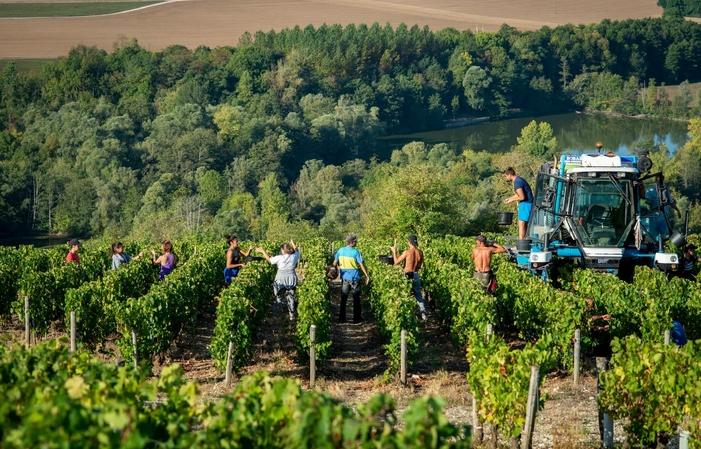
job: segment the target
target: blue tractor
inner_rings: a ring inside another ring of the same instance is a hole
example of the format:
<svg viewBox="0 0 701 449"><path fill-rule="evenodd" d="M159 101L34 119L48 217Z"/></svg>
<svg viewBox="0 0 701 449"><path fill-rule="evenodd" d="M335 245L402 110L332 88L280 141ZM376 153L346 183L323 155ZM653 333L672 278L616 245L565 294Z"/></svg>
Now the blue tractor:
<svg viewBox="0 0 701 449"><path fill-rule="evenodd" d="M517 241L511 252L519 265L547 278L553 257L571 261L581 267L614 273L624 278L632 275L635 265L647 265L669 272L678 270L679 258L677 254L664 252L665 243L670 240L677 248L685 245L684 236L672 229L667 209L674 203L661 180L661 173L651 173L652 162L645 153L638 156L620 156L610 153L576 156L565 155L541 167L537 176L534 193L534 204L528 227L529 241Z"/></svg>

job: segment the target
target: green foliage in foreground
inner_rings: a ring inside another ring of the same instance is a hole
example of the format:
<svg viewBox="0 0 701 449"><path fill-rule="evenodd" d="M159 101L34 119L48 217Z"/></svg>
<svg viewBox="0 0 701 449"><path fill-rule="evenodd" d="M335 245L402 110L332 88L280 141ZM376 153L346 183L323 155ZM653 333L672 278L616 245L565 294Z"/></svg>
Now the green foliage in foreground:
<svg viewBox="0 0 701 449"><path fill-rule="evenodd" d="M103 363L86 353L70 354L66 347L55 341L30 348L0 346L0 414L0 447L9 449L32 447L154 448L159 447L182 448L260 447L271 448L466 448L470 447L469 427L458 427L449 423L442 411L445 403L444 399L427 397L414 400L402 415L404 425L399 429L395 403L388 395L379 395L352 410L327 395L302 390L297 380L271 378L265 371L245 377L233 392L215 403L199 404L198 386L182 379L182 370L176 365L164 368L159 379L150 382L144 374L125 367L119 368Z"/></svg>
<svg viewBox="0 0 701 449"><path fill-rule="evenodd" d="M75 3L10 3L0 4L0 18L39 17L70 17L109 14L134 9L160 2L136 2L97 2Z"/></svg>
<svg viewBox="0 0 701 449"><path fill-rule="evenodd" d="M151 286L157 279L158 272L149 258L145 257L138 260L133 260L116 270L111 270L101 278L91 282L84 283L77 288L69 289L65 296L65 309L67 328L70 328L70 312L75 311L78 331L78 340L93 347L103 342L113 333L117 331L116 310L129 298L138 298L147 293Z"/></svg>
<svg viewBox="0 0 701 449"><path fill-rule="evenodd" d="M331 344L331 316L329 290L325 268L328 263L329 254L328 243L327 239L315 239L304 243L302 251L302 257L304 261L304 278L297 289L298 304L296 330L296 342L298 354L301 360L307 361L311 345L310 336L310 329L311 325L316 325L315 347L317 360L324 360L330 352Z"/></svg>
<svg viewBox="0 0 701 449"><path fill-rule="evenodd" d="M547 344L540 342L535 345L528 343L523 350L512 350L500 337L494 336L487 343L482 336L472 332L469 338L469 348L467 353L470 369L467 378L478 405L477 413L482 421L490 423L498 428L506 438L519 437L524 427L531 370L531 366L536 365L540 366L539 387L545 378L545 373L555 367L555 358ZM543 409L545 397L539 397L538 410Z"/></svg>
<svg viewBox="0 0 701 449"><path fill-rule="evenodd" d="M218 297L217 317L212 342L209 348L218 370L224 371L226 367L229 343L234 342L232 355L233 369L236 370L250 360L253 341L253 333L255 329L265 316L267 308L271 301L272 284L275 276L275 267L265 261L251 263L242 268L239 274L233 281Z"/></svg>
<svg viewBox="0 0 701 449"><path fill-rule="evenodd" d="M682 349L676 346L645 342L636 337L630 337L621 340L615 339L612 343L613 354L610 369L602 374L603 388L600 398L602 407L610 412L614 419L626 420L625 430L632 442L647 445L657 442L664 442L678 432L679 426L691 432L690 447L701 448L701 353L699 353L699 342L688 342Z"/></svg>
<svg viewBox="0 0 701 449"><path fill-rule="evenodd" d="M411 284L404 275L400 268L378 262L378 254L386 254L389 247L376 242L369 244L364 240L359 243L359 248L367 265L371 277L370 290L370 304L381 333L388 342L382 347L389 358L389 366L385 373L385 378L389 378L397 373L400 367L401 359L401 331L406 329L407 363L412 364L418 351L418 340L419 332L416 314L418 305L411 291Z"/></svg>
<svg viewBox="0 0 701 449"><path fill-rule="evenodd" d="M421 274L422 284L430 294L435 306L437 318L450 329L451 341L458 346L464 346L471 331L484 335L488 324L498 323L496 302L495 297L484 292L480 282L473 278L472 271L460 267L442 255L455 251L462 252L469 248L465 256L464 263L472 262L467 253L471 252L473 246L466 245L464 239L457 240L453 235L445 238L432 240L424 251L426 266ZM453 245L457 241L460 245Z"/></svg>
<svg viewBox="0 0 701 449"><path fill-rule="evenodd" d="M18 282L21 294L12 305L12 312L18 315L24 322L24 301L23 296L29 296L29 316L32 321L32 328L40 334L44 334L48 331L51 321L58 319L64 315L65 295L71 289L78 288L81 284L93 281L101 277L109 269L109 259L101 249L96 247L83 248L79 254L80 264L66 263L64 258L68 248L60 247L48 251L27 248L26 253L29 257L20 257L20 266L21 278ZM52 263L52 267L46 271L39 269L39 264L34 263L39 259L51 257L56 254L59 260Z"/></svg>
<svg viewBox="0 0 701 449"><path fill-rule="evenodd" d="M118 343L121 355L133 354L132 329L136 332L139 360L150 364L153 355L167 350L183 329L191 320L204 302L216 296L223 283L223 278L220 267L223 251L220 245L203 245L186 263L175 268L171 274L167 275L164 281L154 284L147 294L139 298L131 298L117 306L117 324L122 335ZM131 363L131 357L125 357Z"/></svg>

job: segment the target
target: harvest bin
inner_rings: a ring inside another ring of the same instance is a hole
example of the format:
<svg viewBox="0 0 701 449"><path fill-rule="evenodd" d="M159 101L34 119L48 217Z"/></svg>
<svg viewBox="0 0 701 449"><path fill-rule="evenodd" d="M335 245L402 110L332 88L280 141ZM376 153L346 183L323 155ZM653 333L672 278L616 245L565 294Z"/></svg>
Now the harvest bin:
<svg viewBox="0 0 701 449"><path fill-rule="evenodd" d="M498 215L498 224L501 225L510 225L513 223L513 219L514 213L512 212L500 212Z"/></svg>

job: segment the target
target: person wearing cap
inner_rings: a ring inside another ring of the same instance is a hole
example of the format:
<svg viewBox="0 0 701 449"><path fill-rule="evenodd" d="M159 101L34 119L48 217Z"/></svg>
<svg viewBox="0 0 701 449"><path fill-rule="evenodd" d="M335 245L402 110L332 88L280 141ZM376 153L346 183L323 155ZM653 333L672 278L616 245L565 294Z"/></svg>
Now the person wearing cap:
<svg viewBox="0 0 701 449"><path fill-rule="evenodd" d="M68 253L65 259L67 263L75 262L76 264L80 263L78 252L80 248L81 244L78 239L71 239L67 244L70 248Z"/></svg>
<svg viewBox="0 0 701 449"><path fill-rule="evenodd" d="M688 244L685 248L682 257L682 265L681 263L682 270L681 277L691 280L696 280L694 273L695 262L701 261L701 258L696 257L695 252L697 246L693 244Z"/></svg>
<svg viewBox="0 0 701 449"><path fill-rule="evenodd" d="M471 257L475 262L475 271L473 277L480 281L486 292L491 293L496 288L494 275L491 269L491 263L492 255L506 252L505 248L496 242L488 245L486 237L479 234L476 238L477 245L473 250Z"/></svg>
<svg viewBox="0 0 701 449"><path fill-rule="evenodd" d="M527 182L521 177L516 175L515 171L512 167L508 167L504 172L505 176L512 182L515 191L514 195L504 200L504 204L508 204L515 201L519 201L518 212L518 219L519 239L523 239L526 238L527 227L531 212L533 203L533 196L531 188Z"/></svg>
<svg viewBox="0 0 701 449"><path fill-rule="evenodd" d="M365 285L369 284L369 276L360 252L355 247L357 244L357 237L353 235L346 236L346 246L338 250L334 258L333 267L339 267L341 280L342 284L341 289L341 298L340 305L339 322L345 322L346 318L346 306L349 293L352 292L353 296L353 322L358 323L362 321L360 295L361 269L365 277Z"/></svg>
<svg viewBox="0 0 701 449"><path fill-rule="evenodd" d="M407 240L409 245L409 249L405 250L401 256L397 257L396 252L396 247L392 245L391 249L394 261L394 265L398 265L405 260L405 275L412 283L412 291L419 306L422 320L427 320L427 313L424 300L421 291L421 284L418 272L424 265L424 259L423 252L417 248L418 244L416 235L409 235Z"/></svg>

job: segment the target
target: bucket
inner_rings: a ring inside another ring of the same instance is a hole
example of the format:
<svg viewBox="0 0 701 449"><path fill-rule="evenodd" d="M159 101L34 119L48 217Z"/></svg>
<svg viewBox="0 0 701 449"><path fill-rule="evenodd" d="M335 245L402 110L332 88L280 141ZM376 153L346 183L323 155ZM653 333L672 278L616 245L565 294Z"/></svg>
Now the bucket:
<svg viewBox="0 0 701 449"><path fill-rule="evenodd" d="M379 255L379 261L382 263L393 265L394 264L394 260L393 256L389 255Z"/></svg>
<svg viewBox="0 0 701 449"><path fill-rule="evenodd" d="M681 248L686 243L685 241L685 237L675 230L675 232L674 230L669 238L669 240L676 246L674 247Z"/></svg>
<svg viewBox="0 0 701 449"><path fill-rule="evenodd" d="M530 239L516 239L515 242L517 251L530 251L531 249L531 244L532 240Z"/></svg>
<svg viewBox="0 0 701 449"><path fill-rule="evenodd" d="M513 223L513 219L514 213L512 212L501 212L499 213L498 214L498 224L501 225L510 225Z"/></svg>

